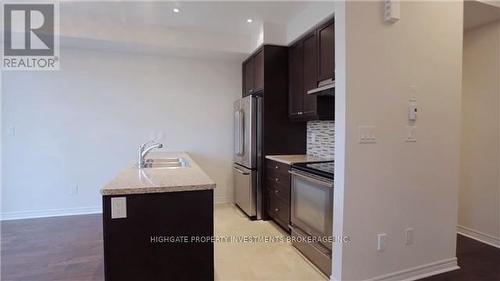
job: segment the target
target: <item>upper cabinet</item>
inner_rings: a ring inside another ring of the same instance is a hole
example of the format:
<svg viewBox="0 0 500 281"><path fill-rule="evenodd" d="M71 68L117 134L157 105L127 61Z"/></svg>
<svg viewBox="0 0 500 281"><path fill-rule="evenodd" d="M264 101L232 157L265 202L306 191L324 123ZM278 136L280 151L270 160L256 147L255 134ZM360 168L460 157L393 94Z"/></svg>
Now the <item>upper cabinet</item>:
<svg viewBox="0 0 500 281"><path fill-rule="evenodd" d="M262 48L254 57L254 92L258 92L263 90L264 88L264 52Z"/></svg>
<svg viewBox="0 0 500 281"><path fill-rule="evenodd" d="M309 118L316 114L317 101L315 100L317 99L315 95L307 95L306 92L317 87L317 81L318 73L317 69L318 65L317 38L316 32L306 36L303 40L303 48L304 52L303 57L303 67L304 87L305 88L301 89L303 101L303 112L299 115L306 115L302 118Z"/></svg>
<svg viewBox="0 0 500 281"><path fill-rule="evenodd" d="M318 29L317 33L318 39L318 50L319 54L318 61L318 78L319 82L329 79L335 80L335 60L334 56L335 52L334 45L334 28L333 21L326 24Z"/></svg>
<svg viewBox="0 0 500 281"><path fill-rule="evenodd" d="M334 28L333 19L311 32L301 38L289 48L289 115L292 120L302 121L319 120L334 120L334 95L308 94L308 91L316 89L334 81L335 77L334 46Z"/></svg>
<svg viewBox="0 0 500 281"><path fill-rule="evenodd" d="M303 101L304 95L303 91L304 87L304 76L303 67L304 63L303 56L303 43L304 42L300 41L289 48L289 88L289 114L291 118L297 118L300 113L304 111L303 108Z"/></svg>
<svg viewBox="0 0 500 281"><path fill-rule="evenodd" d="M243 62L242 70L243 74L243 96L245 96L262 91L264 88L264 50L260 48L260 50Z"/></svg>
<svg viewBox="0 0 500 281"><path fill-rule="evenodd" d="M247 60L243 63L242 69L243 77L243 97L252 93L254 88L254 61L252 58Z"/></svg>

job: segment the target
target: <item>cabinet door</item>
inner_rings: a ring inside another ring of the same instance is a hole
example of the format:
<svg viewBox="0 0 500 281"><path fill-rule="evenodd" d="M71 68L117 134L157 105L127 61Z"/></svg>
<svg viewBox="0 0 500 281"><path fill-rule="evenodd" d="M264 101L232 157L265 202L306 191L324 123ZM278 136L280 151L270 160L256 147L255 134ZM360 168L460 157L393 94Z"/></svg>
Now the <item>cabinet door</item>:
<svg viewBox="0 0 500 281"><path fill-rule="evenodd" d="M256 92L260 91L264 89L264 54L263 50L260 50L254 57L254 92Z"/></svg>
<svg viewBox="0 0 500 281"><path fill-rule="evenodd" d="M253 56L243 63L243 96L245 96L249 95L253 93L254 83L254 63Z"/></svg>
<svg viewBox="0 0 500 281"><path fill-rule="evenodd" d="M304 76L303 61L303 43L304 42L300 41L295 44L289 49L289 114L291 118L296 118L302 113L303 109L303 97L304 87L303 80Z"/></svg>
<svg viewBox="0 0 500 281"><path fill-rule="evenodd" d="M320 28L319 28L317 32L318 36L318 51L319 55L318 60L318 81L322 81L329 78L334 79L335 71L335 65L334 52L335 54L334 45L334 26L333 21Z"/></svg>
<svg viewBox="0 0 500 281"><path fill-rule="evenodd" d="M317 88L318 83L317 74L317 45L316 34L312 33L306 37L303 41L304 55L304 90L302 91L303 99L303 114L307 115L316 114L317 100L315 95L307 95L307 91L312 89Z"/></svg>

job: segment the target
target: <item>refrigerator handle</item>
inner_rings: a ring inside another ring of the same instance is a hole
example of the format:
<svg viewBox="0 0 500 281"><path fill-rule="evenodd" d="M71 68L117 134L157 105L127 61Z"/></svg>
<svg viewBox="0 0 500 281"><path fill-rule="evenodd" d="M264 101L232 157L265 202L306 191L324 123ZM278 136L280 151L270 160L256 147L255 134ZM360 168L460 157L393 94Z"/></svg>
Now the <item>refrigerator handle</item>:
<svg viewBox="0 0 500 281"><path fill-rule="evenodd" d="M239 130L238 133L239 143L238 147L239 155L243 155L244 153L244 112L241 110L239 110L239 114L238 115L239 119L238 121L239 125L238 126Z"/></svg>
<svg viewBox="0 0 500 281"><path fill-rule="evenodd" d="M241 141L240 136L240 111L239 109L235 111L234 116L234 143L235 153L236 155L240 155L241 151L240 150L240 145Z"/></svg>

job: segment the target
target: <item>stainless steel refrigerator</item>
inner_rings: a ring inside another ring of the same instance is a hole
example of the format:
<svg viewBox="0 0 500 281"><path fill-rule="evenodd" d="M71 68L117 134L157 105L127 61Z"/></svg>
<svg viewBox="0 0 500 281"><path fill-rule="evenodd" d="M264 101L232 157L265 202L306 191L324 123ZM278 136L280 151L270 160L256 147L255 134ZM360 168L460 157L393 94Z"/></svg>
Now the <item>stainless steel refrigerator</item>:
<svg viewBox="0 0 500 281"><path fill-rule="evenodd" d="M261 209L262 201L260 181L260 163L262 154L261 149L261 137L262 117L262 98L258 96L248 96L234 102L234 162L233 166L234 192L234 198L235 204L251 218L262 219Z"/></svg>

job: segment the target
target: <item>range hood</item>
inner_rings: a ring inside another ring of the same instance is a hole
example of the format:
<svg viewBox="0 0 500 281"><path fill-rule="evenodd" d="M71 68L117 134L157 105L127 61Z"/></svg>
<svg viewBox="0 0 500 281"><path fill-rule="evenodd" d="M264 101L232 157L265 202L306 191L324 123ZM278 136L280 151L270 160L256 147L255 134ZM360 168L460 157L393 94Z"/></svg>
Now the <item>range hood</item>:
<svg viewBox="0 0 500 281"><path fill-rule="evenodd" d="M317 88L306 91L308 95L321 95L334 96L335 94L335 82L334 80L330 78L319 82Z"/></svg>

